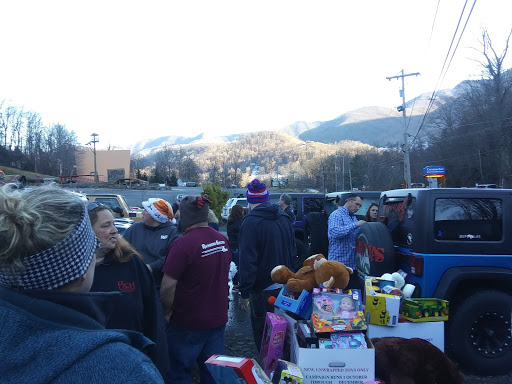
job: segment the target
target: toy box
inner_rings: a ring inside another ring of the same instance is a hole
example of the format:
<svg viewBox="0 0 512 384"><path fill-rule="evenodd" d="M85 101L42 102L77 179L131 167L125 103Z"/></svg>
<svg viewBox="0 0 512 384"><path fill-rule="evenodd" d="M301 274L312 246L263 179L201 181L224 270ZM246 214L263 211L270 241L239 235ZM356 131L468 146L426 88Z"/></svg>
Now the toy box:
<svg viewBox="0 0 512 384"><path fill-rule="evenodd" d="M287 361L279 360L275 371L272 377L272 384L285 384L292 383L296 384L303 383L304 379L300 368L296 365Z"/></svg>
<svg viewBox="0 0 512 384"><path fill-rule="evenodd" d="M296 335L289 331L294 329L295 320L289 316L284 315L289 324L287 338L289 335L290 349L290 361L299 366L304 377L304 384L323 383L350 384L359 383L375 380L375 350L373 345L366 335L365 339L368 349L334 349L300 348Z"/></svg>
<svg viewBox="0 0 512 384"><path fill-rule="evenodd" d="M386 280L383 284L383 280L375 277L367 277L365 281L365 305L366 321L368 324L372 324L392 326L397 326L400 312L401 296L384 293L382 289L386 284Z"/></svg>
<svg viewBox="0 0 512 384"><path fill-rule="evenodd" d="M366 330L367 328L362 308L360 290L353 290L351 294L347 294L332 292L328 290L315 288L313 291L313 309L311 317L315 333L332 332L360 330Z"/></svg>
<svg viewBox="0 0 512 384"><path fill-rule="evenodd" d="M413 322L447 321L449 313L449 301L433 298L416 298L414 299L406 299L403 304L402 313L403 318Z"/></svg>
<svg viewBox="0 0 512 384"><path fill-rule="evenodd" d="M299 294L290 291L284 286L283 286L274 304L274 306L279 308L293 313L299 316L304 319L310 319L312 309L311 304L312 294L304 290Z"/></svg>
<svg viewBox="0 0 512 384"><path fill-rule="evenodd" d="M267 312L266 317L265 325L263 333L263 337L260 350L260 364L267 375L276 368L277 363L282 355L287 327L287 322L283 315L275 313Z"/></svg>
<svg viewBox="0 0 512 384"><path fill-rule="evenodd" d="M337 349L363 349L368 348L365 339L365 335L361 332L341 332L339 333L331 333L332 348Z"/></svg>
<svg viewBox="0 0 512 384"><path fill-rule="evenodd" d="M233 357L214 354L204 363L217 384L231 384L235 383L244 384L261 384L259 383L271 384L270 380L257 362L252 359L239 357Z"/></svg>
<svg viewBox="0 0 512 384"><path fill-rule="evenodd" d="M391 337L416 338L420 338L426 340L444 352L444 322L399 322L396 327L391 327L369 324L367 332L369 338L382 337Z"/></svg>

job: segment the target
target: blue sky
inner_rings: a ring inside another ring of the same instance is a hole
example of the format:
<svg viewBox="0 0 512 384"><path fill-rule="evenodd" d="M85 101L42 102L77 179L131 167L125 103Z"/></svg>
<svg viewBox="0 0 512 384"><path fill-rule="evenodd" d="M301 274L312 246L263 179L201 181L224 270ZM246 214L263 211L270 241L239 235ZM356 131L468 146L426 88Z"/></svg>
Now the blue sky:
<svg viewBox="0 0 512 384"><path fill-rule="evenodd" d="M461 25L455 37L455 45L474 1L468 1L463 14L464 0L312 1L291 0L277 1L99 1L0 1L2 48L0 63L0 100L41 113L45 124L60 122L76 132L81 143L87 143L92 132L99 133L99 148L109 145L122 147L143 140L165 135L192 136L204 131L216 135L281 128L296 121L326 121L356 108L375 105L393 107L400 104L399 80L387 81L386 77L397 75L403 68L406 73L420 72L422 76L406 78L406 98L412 98L424 92L453 87L462 80L480 77L481 68L477 62L481 28L488 29L497 51L501 52L511 27L512 0L481 0L476 3L456 53L445 75L441 71L461 15Z"/></svg>

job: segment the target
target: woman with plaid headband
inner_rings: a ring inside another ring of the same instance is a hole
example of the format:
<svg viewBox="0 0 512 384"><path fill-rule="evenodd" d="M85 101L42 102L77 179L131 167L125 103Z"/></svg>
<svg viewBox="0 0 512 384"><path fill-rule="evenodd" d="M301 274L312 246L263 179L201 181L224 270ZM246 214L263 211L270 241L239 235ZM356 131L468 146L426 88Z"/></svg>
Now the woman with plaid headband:
<svg viewBox="0 0 512 384"><path fill-rule="evenodd" d="M89 293L94 277L95 255L98 243L90 223L84 203L76 196L55 186L44 186L22 192L11 185L0 186L0 318L4 320L0 322L0 370L2 383L117 383L121 382L142 383L160 383L164 381L151 361L143 352L152 346L151 342L141 334L135 332L104 329L104 325L120 293Z"/></svg>

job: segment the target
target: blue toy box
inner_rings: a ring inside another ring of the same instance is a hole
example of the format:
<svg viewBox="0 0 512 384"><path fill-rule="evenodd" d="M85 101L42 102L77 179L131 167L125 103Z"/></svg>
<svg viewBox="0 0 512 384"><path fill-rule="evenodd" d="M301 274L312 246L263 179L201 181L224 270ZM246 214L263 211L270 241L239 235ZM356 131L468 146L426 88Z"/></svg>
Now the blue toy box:
<svg viewBox="0 0 512 384"><path fill-rule="evenodd" d="M281 309L295 314L304 319L309 320L311 316L312 310L312 294L304 290L299 294L290 291L284 286L283 286L274 304L274 306Z"/></svg>

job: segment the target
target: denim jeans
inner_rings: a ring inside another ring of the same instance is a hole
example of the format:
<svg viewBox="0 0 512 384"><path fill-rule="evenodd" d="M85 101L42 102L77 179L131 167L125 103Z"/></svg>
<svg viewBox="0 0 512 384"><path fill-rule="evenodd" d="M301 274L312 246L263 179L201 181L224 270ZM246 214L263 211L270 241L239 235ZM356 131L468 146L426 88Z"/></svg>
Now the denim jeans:
<svg viewBox="0 0 512 384"><path fill-rule="evenodd" d="M192 330L169 324L167 331L168 346L171 370L169 376L169 382L175 384L190 384L191 382L194 363L197 361L200 371L200 380L201 384L215 384L214 380L210 374L204 363L212 354L224 354L224 339L225 325L217 328L209 329Z"/></svg>

